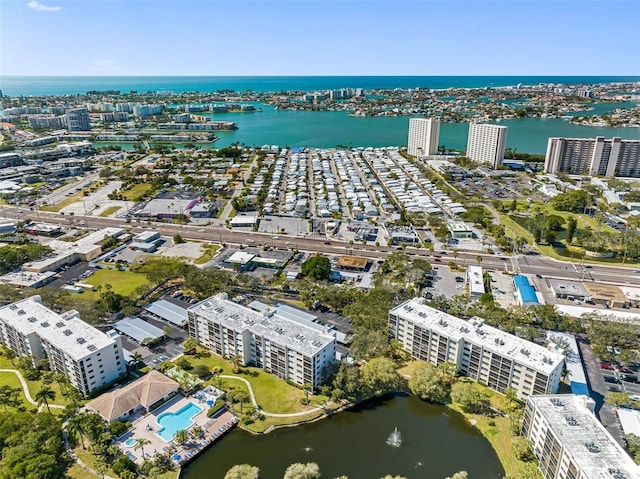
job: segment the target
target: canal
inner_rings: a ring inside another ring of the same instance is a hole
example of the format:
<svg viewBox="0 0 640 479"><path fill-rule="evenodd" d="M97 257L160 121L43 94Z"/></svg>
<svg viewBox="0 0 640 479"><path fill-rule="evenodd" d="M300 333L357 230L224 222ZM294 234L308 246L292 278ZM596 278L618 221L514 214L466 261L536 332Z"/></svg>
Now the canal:
<svg viewBox="0 0 640 479"><path fill-rule="evenodd" d="M371 402L364 406L340 413L321 421L292 428L284 428L266 435L256 436L241 430L234 431L202 455L183 471L182 479L222 479L228 469L234 465L246 463L260 467L262 479L280 479L289 464L297 462L314 462L318 464L323 478L329 479L344 475L352 479L379 479L387 474L400 475L410 479L443 479L460 470L468 471L470 479L501 479L504 473L499 461L489 442L459 414L447 408L426 403L415 397L396 395ZM398 448L386 443L396 427L402 440Z"/></svg>

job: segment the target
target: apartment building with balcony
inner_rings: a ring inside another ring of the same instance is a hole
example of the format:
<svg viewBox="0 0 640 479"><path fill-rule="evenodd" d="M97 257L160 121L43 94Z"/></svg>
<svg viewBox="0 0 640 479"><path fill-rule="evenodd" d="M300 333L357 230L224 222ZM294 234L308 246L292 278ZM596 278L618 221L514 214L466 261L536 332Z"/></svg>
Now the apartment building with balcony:
<svg viewBox="0 0 640 479"><path fill-rule="evenodd" d="M19 357L33 357L35 362L44 359L48 360L51 371L64 374L78 391L85 396L96 390L108 385L126 372L126 366L120 337L114 329L105 334L82 320L76 310L60 314L56 313L42 304L40 296L33 296L0 308L0 341Z"/></svg>
<svg viewBox="0 0 640 479"><path fill-rule="evenodd" d="M336 340L324 327L295 316L287 317L270 308L260 312L255 311L228 300L224 293L209 298L188 309L188 327L189 335L218 355L224 357L240 356L242 365L253 365L267 370L278 377L302 385L309 383L315 389L321 382L324 368L335 360Z"/></svg>
<svg viewBox="0 0 640 479"><path fill-rule="evenodd" d="M564 362L564 356L539 345L485 324L483 320L477 317L467 321L425 305L422 298L410 300L392 309L389 314L389 331L390 337L398 340L413 357L437 365L443 362L451 362L456 364L460 373L476 381L480 381L496 391L501 392L510 387L515 389L518 397L523 398L533 394L555 393L558 389Z"/></svg>
<svg viewBox="0 0 640 479"><path fill-rule="evenodd" d="M539 468L544 479L640 479L640 469L594 415L595 402L586 396L568 395L540 395L527 397L521 434L531 441L534 453L539 462Z"/></svg>

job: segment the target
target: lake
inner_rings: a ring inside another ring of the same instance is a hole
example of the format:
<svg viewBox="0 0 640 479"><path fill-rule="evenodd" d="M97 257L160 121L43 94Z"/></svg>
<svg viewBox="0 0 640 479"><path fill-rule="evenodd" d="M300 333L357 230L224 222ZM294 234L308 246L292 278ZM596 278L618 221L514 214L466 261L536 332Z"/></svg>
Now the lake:
<svg viewBox="0 0 640 479"><path fill-rule="evenodd" d="M490 444L477 429L469 424L463 416L445 407L432 405L412 396L394 395L368 403L317 422L278 430L269 434L256 436L239 429L231 433L197 459L182 472L181 479L221 479L233 465L247 463L261 468L261 478L280 479L289 464L297 462L317 462L324 479L345 475L352 479L379 479L387 474L400 475L410 479L443 479L460 470L467 470L471 479L501 479L504 474L501 464ZM387 439L397 426L403 442L399 447L388 446Z"/></svg>

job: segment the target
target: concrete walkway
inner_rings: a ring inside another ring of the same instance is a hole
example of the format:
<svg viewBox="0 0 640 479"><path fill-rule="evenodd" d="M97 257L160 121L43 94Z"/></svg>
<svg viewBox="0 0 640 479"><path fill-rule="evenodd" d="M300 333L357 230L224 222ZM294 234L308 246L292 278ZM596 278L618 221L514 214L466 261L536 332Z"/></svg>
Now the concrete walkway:
<svg viewBox="0 0 640 479"><path fill-rule="evenodd" d="M259 409L261 413L265 416L272 417L298 417L317 412L324 411L328 403L305 411L294 413L270 413L263 410ZM248 389L252 404L253 404L254 408L258 407L253 390L249 381L243 378L235 376L221 375L218 377L226 379L238 380L244 382Z"/></svg>
<svg viewBox="0 0 640 479"><path fill-rule="evenodd" d="M27 400L30 404L38 406L38 404L31 396L26 381L22 375L18 370L12 369L0 369L0 373L11 373L15 374L18 378L22 386L25 396ZM49 408L54 408L63 409L66 407L64 406L52 404L49 404ZM40 406L39 410L46 406L44 404Z"/></svg>

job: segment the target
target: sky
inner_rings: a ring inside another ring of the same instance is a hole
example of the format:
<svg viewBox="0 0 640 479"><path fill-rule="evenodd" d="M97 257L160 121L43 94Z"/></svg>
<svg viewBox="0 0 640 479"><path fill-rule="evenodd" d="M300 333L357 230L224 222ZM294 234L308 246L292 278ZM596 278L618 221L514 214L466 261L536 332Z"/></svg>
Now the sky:
<svg viewBox="0 0 640 479"><path fill-rule="evenodd" d="M447 0L379 1L353 0L303 0L289 1L257 0L0 0L0 75L73 76L124 75L206 75L211 76L264 75L640 75L640 1L636 0Z"/></svg>

